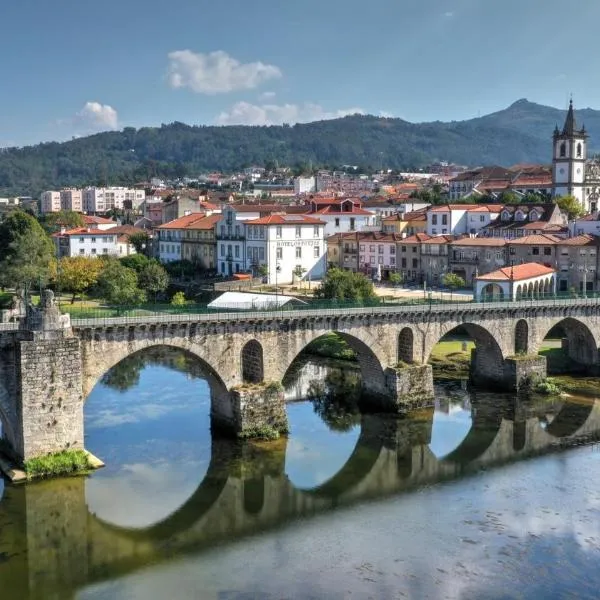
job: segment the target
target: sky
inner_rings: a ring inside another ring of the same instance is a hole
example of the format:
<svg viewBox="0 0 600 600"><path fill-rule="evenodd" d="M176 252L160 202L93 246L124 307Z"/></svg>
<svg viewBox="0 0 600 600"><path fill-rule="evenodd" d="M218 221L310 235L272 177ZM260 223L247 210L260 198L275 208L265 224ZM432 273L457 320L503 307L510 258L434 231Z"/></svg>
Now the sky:
<svg viewBox="0 0 600 600"><path fill-rule="evenodd" d="M600 108L599 55L596 48L600 9L598 0L502 0L304 0L300 3L278 0L103 0L21 0L3 5L0 72L0 147L66 139L105 130L157 125L178 121L190 124L280 124L325 119L358 112L402 118L412 122L462 120L500 110L520 98L565 109L571 93L577 108Z"/></svg>

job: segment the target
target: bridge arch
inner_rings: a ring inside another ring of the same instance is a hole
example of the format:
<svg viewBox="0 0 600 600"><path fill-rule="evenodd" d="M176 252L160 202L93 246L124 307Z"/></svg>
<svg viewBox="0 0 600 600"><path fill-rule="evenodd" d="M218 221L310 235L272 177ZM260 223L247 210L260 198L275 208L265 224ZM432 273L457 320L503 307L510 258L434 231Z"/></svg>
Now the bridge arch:
<svg viewBox="0 0 600 600"><path fill-rule="evenodd" d="M245 344L242 349L241 354L242 379L244 383L261 383L264 379L264 362L262 345L256 340L252 339Z"/></svg>
<svg viewBox="0 0 600 600"><path fill-rule="evenodd" d="M538 330L534 343L532 345L532 351L539 352L543 342L552 329L559 327L563 330L566 340L566 351L570 359L579 364L589 367L596 367L599 363L599 354L598 350L600 343L598 337L590 327L580 319L572 317L563 317L545 321L544 326Z"/></svg>
<svg viewBox="0 0 600 600"><path fill-rule="evenodd" d="M410 363L414 363L414 333L410 327L404 327L398 335L398 345L397 354L398 362Z"/></svg>
<svg viewBox="0 0 600 600"><path fill-rule="evenodd" d="M525 319L521 319L516 322L515 328L515 354L527 354L529 346L529 325Z"/></svg>

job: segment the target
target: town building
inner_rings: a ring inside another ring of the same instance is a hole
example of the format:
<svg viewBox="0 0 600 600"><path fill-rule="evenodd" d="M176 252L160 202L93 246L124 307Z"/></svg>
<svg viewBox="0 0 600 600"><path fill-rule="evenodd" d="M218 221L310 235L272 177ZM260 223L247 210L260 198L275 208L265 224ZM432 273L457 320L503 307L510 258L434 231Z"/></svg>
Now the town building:
<svg viewBox="0 0 600 600"><path fill-rule="evenodd" d="M600 212L594 212L583 217L569 222L568 226L569 230L569 235L572 237L585 234L600 236Z"/></svg>
<svg viewBox="0 0 600 600"><path fill-rule="evenodd" d="M438 235L422 241L421 246L421 274L420 281L425 281L429 287L436 287L443 284L443 278L449 270L448 259L450 244L455 238L449 235Z"/></svg>
<svg viewBox="0 0 600 600"><path fill-rule="evenodd" d="M516 300L527 298L534 298L554 294L556 290L556 269L535 263L528 263L520 265L507 267L476 277L475 297L476 301L499 301L507 299Z"/></svg>
<svg viewBox="0 0 600 600"><path fill-rule="evenodd" d="M217 224L222 218L220 214L214 214L190 222L183 228L183 236L181 240L182 254L182 258L190 261L197 265L201 270L208 271L212 271L216 270L216 254L217 250L216 237L215 233Z"/></svg>
<svg viewBox="0 0 600 600"><path fill-rule="evenodd" d="M117 209L137 209L145 201L145 191L143 190L121 187L89 187L82 190L82 208L84 212L91 213L104 213L110 210Z"/></svg>
<svg viewBox="0 0 600 600"><path fill-rule="evenodd" d="M381 230L385 233L394 233L405 237L426 231L427 221L427 213L425 208L423 209L407 213L401 212L383 218Z"/></svg>
<svg viewBox="0 0 600 600"><path fill-rule="evenodd" d="M505 205L495 219L481 229L478 235L510 239L533 234L544 234L567 235L567 218L557 205L552 203Z"/></svg>
<svg viewBox="0 0 600 600"><path fill-rule="evenodd" d="M562 132L556 127L553 136L553 196L560 196L569 195L574 197L589 211L585 190L585 176L587 152L587 141L588 137L585 127L578 129L575 118L572 99L571 99Z"/></svg>
<svg viewBox="0 0 600 600"><path fill-rule="evenodd" d="M326 238L327 256L328 267L333 268L339 268L356 272L359 270L359 232L348 232L335 234Z"/></svg>
<svg viewBox="0 0 600 600"><path fill-rule="evenodd" d="M261 265L265 265L268 283L285 284L304 279L319 280L324 276L327 266L327 255L324 234L325 222L308 215L284 214L272 214L257 219L244 221L244 232L241 245L236 243L230 238L218 238L218 250L219 272L228 276L243 269L258 274ZM240 246L239 257L236 249Z"/></svg>
<svg viewBox="0 0 600 600"><path fill-rule="evenodd" d="M497 218L502 209L502 205L489 204L444 204L430 207L427 211L427 224L426 231L430 236L443 235L460 235L469 234L474 235L487 226Z"/></svg>
<svg viewBox="0 0 600 600"><path fill-rule="evenodd" d="M59 212L61 209L61 196L59 191L46 191L41 193L40 200L40 214L48 214L54 212Z"/></svg>
<svg viewBox="0 0 600 600"><path fill-rule="evenodd" d="M77 212L83 212L82 195L82 191L79 189L65 189L60 191L61 210Z"/></svg>
<svg viewBox="0 0 600 600"><path fill-rule="evenodd" d="M362 201L358 198L330 198L314 197L309 200L307 214L325 222L325 238L337 233L344 233L354 231L360 231L366 228L378 226L375 214L362 208Z"/></svg>
<svg viewBox="0 0 600 600"><path fill-rule="evenodd" d="M418 233L405 238L398 242L396 259L399 272L400 272L404 281L408 283L422 283L424 279L424 275L421 258L422 254L422 244L433 238L425 233Z"/></svg>
<svg viewBox="0 0 600 600"><path fill-rule="evenodd" d="M493 271L507 264L506 241L502 239L494 238L470 237L463 237L450 242L448 256L448 270L463 278L468 287L472 287L477 276Z"/></svg>
<svg viewBox="0 0 600 600"><path fill-rule="evenodd" d="M309 177L296 177L294 180L294 194L299 195L313 193L316 191L316 178L313 176Z"/></svg>
<svg viewBox="0 0 600 600"><path fill-rule="evenodd" d="M173 196L170 200L162 202L161 207L162 214L161 217L161 222L164 224L169 223L187 215L200 213L199 200L188 196Z"/></svg>
<svg viewBox="0 0 600 600"><path fill-rule="evenodd" d="M113 228L118 226L117 222L111 219L98 216L88 215L82 215L82 217L85 227L88 227L100 230L105 230Z"/></svg>
<svg viewBox="0 0 600 600"><path fill-rule="evenodd" d="M357 234L359 246L359 270L371 277L376 277L380 279L387 279L391 272L398 272L397 255L397 244L403 239L400 235L392 233L387 234L378 232L360 232Z"/></svg>
<svg viewBox="0 0 600 600"><path fill-rule="evenodd" d="M514 265L534 262L554 267L556 266L557 246L561 238L551 234L533 234L522 237L515 238L507 241L508 254L507 257L507 265Z"/></svg>
<svg viewBox="0 0 600 600"><path fill-rule="evenodd" d="M575 291L577 293L599 291L600 287L598 282L600 247L600 237L585 234L574 237L557 241L556 256L556 263L559 292Z"/></svg>
<svg viewBox="0 0 600 600"><path fill-rule="evenodd" d="M135 249L129 242L129 236L133 233L140 231L130 226L118 226L104 230L89 227L74 228L68 230L64 228L52 236L55 243L58 258L65 257L83 256L87 257L108 256L122 257L135 253Z"/></svg>
<svg viewBox="0 0 600 600"><path fill-rule="evenodd" d="M157 229L158 234L157 247L159 260L164 263L182 260L183 258L182 242L184 238L186 229L190 225L206 217L205 213L192 213L179 218L159 226Z"/></svg>

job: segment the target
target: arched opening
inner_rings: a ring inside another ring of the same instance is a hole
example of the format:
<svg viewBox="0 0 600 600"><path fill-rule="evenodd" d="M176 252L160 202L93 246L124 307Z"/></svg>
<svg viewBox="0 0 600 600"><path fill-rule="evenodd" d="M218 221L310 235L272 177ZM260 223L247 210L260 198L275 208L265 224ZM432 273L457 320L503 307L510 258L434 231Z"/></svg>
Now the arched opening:
<svg viewBox="0 0 600 600"><path fill-rule="evenodd" d="M398 336L398 350L397 355L399 363L404 363L411 364L414 360L414 335L412 329L408 327L404 327L400 332Z"/></svg>
<svg viewBox="0 0 600 600"><path fill-rule="evenodd" d="M215 413L222 415L228 398L224 385L216 373L200 358L182 349L161 345L143 349L123 359L106 372L88 396L84 408L85 446L104 461L107 467L93 473L86 481L86 499L89 509L104 522L127 528L148 528L169 518L190 498L206 476L212 456L211 422Z"/></svg>
<svg viewBox="0 0 600 600"><path fill-rule="evenodd" d="M528 298L533 298L534 288L533 289L533 284L530 282L528 286L528 289L527 294Z"/></svg>
<svg viewBox="0 0 600 600"><path fill-rule="evenodd" d="M504 297L504 291L500 285L495 283L487 283L483 288L481 294L483 299L487 301L491 301L502 300Z"/></svg>
<svg viewBox="0 0 600 600"><path fill-rule="evenodd" d="M598 350L594 336L588 327L578 319L568 317L555 324L547 331L537 349L540 354L546 357L547 365L547 371L549 375L598 374L599 364Z"/></svg>
<svg viewBox="0 0 600 600"><path fill-rule="evenodd" d="M241 357L242 369L242 378L245 383L259 383L263 381L264 377L263 348L257 340L251 340L243 346Z"/></svg>
<svg viewBox="0 0 600 600"><path fill-rule="evenodd" d="M515 327L515 354L527 354L528 350L529 328L528 323L524 319L520 319L517 323Z"/></svg>
<svg viewBox="0 0 600 600"><path fill-rule="evenodd" d="M562 158L566 157L566 144L565 142L561 142L559 150L559 156Z"/></svg>
<svg viewBox="0 0 600 600"><path fill-rule="evenodd" d="M516 294L516 300L520 300L522 297L523 292L522 290L522 286L520 283L517 287Z"/></svg>
<svg viewBox="0 0 600 600"><path fill-rule="evenodd" d="M582 156L582 144L580 143L577 144L576 152L577 158L581 158Z"/></svg>
<svg viewBox="0 0 600 600"><path fill-rule="evenodd" d="M470 323L464 323L447 332L432 349L428 361L433 367L434 382L444 381L469 380L475 384L484 386L495 385L504 378L504 361L502 353L494 336L484 328L479 325Z"/></svg>
<svg viewBox="0 0 600 600"><path fill-rule="evenodd" d="M534 298L537 298L539 295L539 283L537 280L534 284L533 294Z"/></svg>
<svg viewBox="0 0 600 600"><path fill-rule="evenodd" d="M366 352L356 342L336 332L332 332L315 339L292 361L283 378L290 434L285 459L285 472L294 486L304 490L315 489L331 478L344 466L355 449L360 433L361 414L359 408L362 395L362 383L364 379L359 352Z"/></svg>

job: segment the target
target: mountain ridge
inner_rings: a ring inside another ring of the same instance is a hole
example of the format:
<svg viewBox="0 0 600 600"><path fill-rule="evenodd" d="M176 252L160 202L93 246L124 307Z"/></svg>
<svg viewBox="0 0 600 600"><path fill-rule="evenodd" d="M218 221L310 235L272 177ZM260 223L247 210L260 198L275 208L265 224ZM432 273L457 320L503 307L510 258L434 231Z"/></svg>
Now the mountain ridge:
<svg viewBox="0 0 600 600"><path fill-rule="evenodd" d="M158 127L126 128L61 142L49 142L21 148L6 148L0 151L0 195L37 195L45 189L96 184L129 184L155 176L176 177L208 170L232 171L248 166L273 161L289 165L325 165L358 164L365 167L418 168L438 159L472 166L490 164L551 163L552 133L556 125L562 126L567 111L535 103L522 98L502 110L465 121L412 123L401 119L366 115L351 115L337 119L292 125L252 126L235 125L229 126L192 125L176 122ZM600 147L600 111L587 108L575 111L578 123L585 124L590 136L590 148Z"/></svg>

